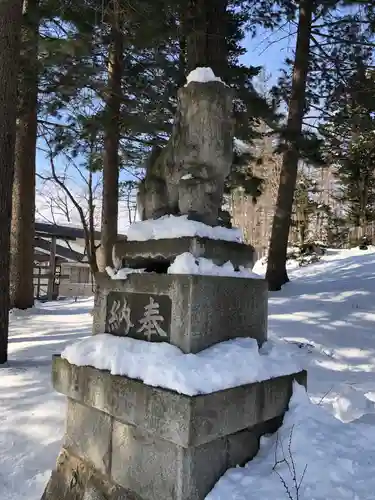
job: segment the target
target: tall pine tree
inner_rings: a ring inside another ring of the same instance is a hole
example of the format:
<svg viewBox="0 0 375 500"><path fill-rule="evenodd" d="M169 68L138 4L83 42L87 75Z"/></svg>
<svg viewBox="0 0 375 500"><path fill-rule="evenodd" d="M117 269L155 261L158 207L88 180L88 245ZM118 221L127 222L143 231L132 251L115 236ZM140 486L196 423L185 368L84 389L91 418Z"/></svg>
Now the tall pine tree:
<svg viewBox="0 0 375 500"><path fill-rule="evenodd" d="M23 0L23 23L21 29L21 59L19 76L18 105L18 117L15 154L12 206L11 249L10 300L11 307L26 309L33 306L34 300L34 288L33 283L34 261L35 184L36 166L37 116L38 74L38 35L39 17L38 0Z"/></svg>
<svg viewBox="0 0 375 500"><path fill-rule="evenodd" d="M0 120L0 254L0 364L7 362L7 353L9 318L9 281L10 261L9 256L11 219L12 189L14 166L14 153L16 129L17 101L17 83L20 53L20 28L22 20L22 0L0 0L0 79L1 83L0 92L0 109L2 110Z"/></svg>
<svg viewBox="0 0 375 500"><path fill-rule="evenodd" d="M271 290L278 290L289 280L286 270L286 257L293 199L299 158L307 157L310 161L321 164L323 160L320 149L321 140L307 131L310 125L303 117L315 110L318 118L324 117L325 110L337 86L337 82L352 71L358 52L371 45L368 38L372 36L372 13L363 8L363 1L332 0L328 2L319 1L299 3L299 22L296 41L295 59L287 61L293 68L291 75L287 71L280 82L279 95L280 91L289 108L288 122L282 134L284 154L284 161L280 181L280 185L269 250L267 276ZM289 1L283 2L278 3L291 7L296 4Z"/></svg>
<svg viewBox="0 0 375 500"><path fill-rule="evenodd" d="M347 214L349 224L357 228L357 237L362 236L368 224L375 220L375 74L371 66L371 61L363 54L364 58L358 57L357 67L352 76L344 81L339 85L327 111L331 115L326 120L320 131L325 140L325 151L328 162L333 163L336 167L336 174L340 188L338 197Z"/></svg>
<svg viewBox="0 0 375 500"><path fill-rule="evenodd" d="M301 0L299 8L299 15L295 57L289 106L288 118L285 136L286 140L278 193L270 243L266 277L268 281L270 290L279 290L288 280L286 269L286 260L288 240L292 211L294 192L297 178L298 162L300 157L299 148L305 111L305 103L308 72L313 11L313 3L309 0Z"/></svg>

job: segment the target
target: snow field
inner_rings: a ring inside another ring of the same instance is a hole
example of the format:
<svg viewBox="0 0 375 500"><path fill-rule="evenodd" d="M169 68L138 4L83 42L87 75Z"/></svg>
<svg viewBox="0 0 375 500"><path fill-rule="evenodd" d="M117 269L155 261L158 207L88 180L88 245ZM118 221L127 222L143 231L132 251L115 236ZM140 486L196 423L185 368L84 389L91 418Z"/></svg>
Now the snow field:
<svg viewBox="0 0 375 500"><path fill-rule="evenodd" d="M375 500L375 476L372 471L375 460L375 299L375 248L364 252L359 250L331 251L317 264L301 268L290 265L292 282L280 292L271 295L269 306L269 345L280 343L292 362L308 368L308 397L303 389L296 384L290 409L278 434L262 439L260 453L247 467L231 469L220 480L206 500L285 500L289 498L303 500ZM87 299L76 302L69 300L40 305L26 313L16 312L11 314L9 365L0 368L0 500L39 500L59 451L64 430L65 402L51 387L51 355L62 351L75 340L82 340L91 334L93 300ZM253 271L261 275L265 270L259 262ZM235 341L231 347L241 349ZM187 386L191 382L182 380Z"/></svg>

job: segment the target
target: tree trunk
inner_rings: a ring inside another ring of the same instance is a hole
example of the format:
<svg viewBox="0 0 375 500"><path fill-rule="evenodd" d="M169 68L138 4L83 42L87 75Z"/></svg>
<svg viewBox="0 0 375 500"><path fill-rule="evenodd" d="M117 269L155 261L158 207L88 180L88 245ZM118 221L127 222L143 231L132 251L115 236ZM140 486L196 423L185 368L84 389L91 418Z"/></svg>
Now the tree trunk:
<svg viewBox="0 0 375 500"><path fill-rule="evenodd" d="M185 16L185 26L184 31L186 35L186 63L188 72L198 67L211 67L216 76L225 78L227 71L228 63L227 58L228 54L226 38L227 32L227 12L228 0L188 0L188 3Z"/></svg>
<svg viewBox="0 0 375 500"><path fill-rule="evenodd" d="M123 36L119 24L117 15L114 15L115 19L112 25L111 34L111 44L109 52L108 71L108 89L106 99L106 110L105 114L106 118L104 144L103 173L102 216L101 229L101 245L98 262L100 270L104 270L106 266L113 266L112 255L112 248L117 238L118 228L119 162L120 120L120 112L122 89L121 85L123 69Z"/></svg>
<svg viewBox="0 0 375 500"><path fill-rule="evenodd" d="M35 199L35 185L37 125L37 97L38 75L38 0L23 0L24 21L21 31L21 54L18 99L18 117L15 154L12 211L10 270L10 306L22 309L26 309L33 306L34 300L33 274L34 260Z"/></svg>
<svg viewBox="0 0 375 500"><path fill-rule="evenodd" d="M283 284L289 281L286 269L286 262L288 241L291 219L294 193L296 184L299 156L299 149L298 144L301 137L303 116L305 111L305 102L307 78L309 65L309 55L312 21L313 3L309 0L301 0L300 4L296 51L286 133L286 150L284 154L277 200L270 242L266 277L268 281L270 290L280 290Z"/></svg>
<svg viewBox="0 0 375 500"><path fill-rule="evenodd" d="M1 84L0 89L0 195L0 321L0 364L6 363L7 359L8 329L9 323L9 254L12 199L12 189L14 166L14 152L16 129L17 97L17 85L19 54L19 36L22 17L22 0L0 0L0 80Z"/></svg>

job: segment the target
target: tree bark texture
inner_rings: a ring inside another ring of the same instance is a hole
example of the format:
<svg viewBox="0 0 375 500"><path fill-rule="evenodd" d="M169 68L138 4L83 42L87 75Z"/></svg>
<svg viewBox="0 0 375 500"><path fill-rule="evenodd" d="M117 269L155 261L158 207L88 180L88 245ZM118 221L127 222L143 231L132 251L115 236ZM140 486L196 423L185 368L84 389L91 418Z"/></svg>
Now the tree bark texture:
<svg viewBox="0 0 375 500"><path fill-rule="evenodd" d="M233 92L220 82L205 83L193 82L188 85L181 87L178 93L178 104L172 134L166 147L161 151L153 151L146 168L146 176L139 189L137 202L142 219L158 218L167 214L180 215L187 215L192 219L214 226L222 223L219 213L222 205L224 182L230 172L233 159L233 136L234 132L233 111ZM187 56L182 60L187 72L199 67L210 67L218 77L226 75L228 63L228 52L226 36L228 21L228 0L187 0L181 13L182 35L182 47Z"/></svg>
<svg viewBox="0 0 375 500"><path fill-rule="evenodd" d="M280 290L283 284L289 281L286 269L286 262L288 241L292 212L293 200L297 177L299 154L298 144L300 140L302 131L302 124L305 108L306 84L309 66L309 54L312 22L313 4L310 0L300 0L299 19L295 59L286 133L286 149L284 153L275 213L274 217L270 242L266 277L268 281L270 290Z"/></svg>
<svg viewBox="0 0 375 500"><path fill-rule="evenodd" d="M37 105L38 83L38 0L24 0L23 5L24 18L21 30L21 50L20 71L18 83L18 115L15 153L12 210L10 270L10 306L22 309L32 308L34 301L33 272L34 260L35 204L36 141L37 137Z"/></svg>
<svg viewBox="0 0 375 500"><path fill-rule="evenodd" d="M18 74L20 30L22 18L22 0L0 0L0 108L1 112L0 117L0 328L0 364L7 362L7 353L9 318L9 256L12 201L12 189L14 165L14 152L16 129L17 97L17 80Z"/></svg>
<svg viewBox="0 0 375 500"><path fill-rule="evenodd" d="M225 77L227 72L228 60L227 61L228 53L226 36L227 34L227 12L228 0L188 0L187 5L184 22L184 32L186 36L186 55L187 73L198 67L211 67L217 77Z"/></svg>
<svg viewBox="0 0 375 500"><path fill-rule="evenodd" d="M113 266L112 259L112 247L116 240L118 231L118 207L119 175L119 152L120 130L120 114L122 90L121 84L123 69L123 36L119 25L117 15L112 25L111 34L112 41L109 52L108 71L108 89L106 99L106 126L104 141L103 176L102 214L101 231L101 245L98 262L100 270L104 270L106 266Z"/></svg>

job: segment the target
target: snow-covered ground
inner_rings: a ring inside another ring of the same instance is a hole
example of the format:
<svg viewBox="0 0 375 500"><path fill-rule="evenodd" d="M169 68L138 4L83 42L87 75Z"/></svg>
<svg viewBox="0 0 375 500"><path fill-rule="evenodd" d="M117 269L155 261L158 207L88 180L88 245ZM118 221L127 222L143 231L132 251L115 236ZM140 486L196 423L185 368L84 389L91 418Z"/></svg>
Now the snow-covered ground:
<svg viewBox="0 0 375 500"><path fill-rule="evenodd" d="M9 348L10 358L8 367L0 366L0 500L39 500L56 460L60 445L60 441L64 430L65 400L51 389L51 356L60 352L69 343L90 334L92 318L89 312L92 308L93 301L89 300L53 302L36 308L32 313L23 313L19 311L11 314L10 341Z"/></svg>
<svg viewBox="0 0 375 500"><path fill-rule="evenodd" d="M295 353L296 359L308 367L308 394L315 404L311 404L301 388L297 387L283 427L277 436L262 439L260 454L247 467L229 470L208 497L209 500L297 499L304 500L375 500L375 476L372 471L375 456L375 248L368 251L330 251L321 263L302 268L291 269L290 274L293 281L280 292L271 295L269 311L269 333L295 345L290 347ZM65 407L64 398L54 393L50 383L50 360L52 354L60 352L69 344L90 334L92 300L56 302L37 307L33 312L11 314L10 361L8 367L0 367L0 500L39 500L57 456L64 427ZM260 264L253 270L261 274L263 270ZM303 477L298 496L295 489Z"/></svg>
<svg viewBox="0 0 375 500"><path fill-rule="evenodd" d="M318 403L343 421L351 421L360 418L375 422L375 246L366 252L358 249L337 251L329 250L321 263L297 269L292 262L290 274L292 282L285 286L282 291L272 294L269 306L269 335L281 337L287 341L300 346L300 353L308 370L308 392L313 402ZM253 271L262 275L265 271L262 265L256 265Z"/></svg>

